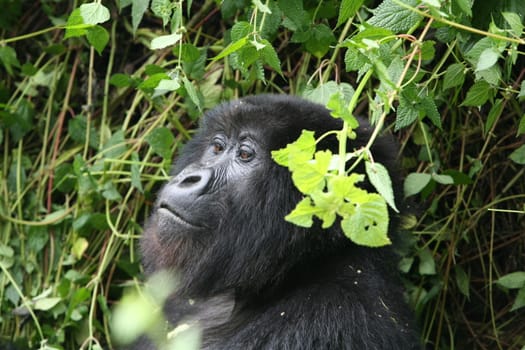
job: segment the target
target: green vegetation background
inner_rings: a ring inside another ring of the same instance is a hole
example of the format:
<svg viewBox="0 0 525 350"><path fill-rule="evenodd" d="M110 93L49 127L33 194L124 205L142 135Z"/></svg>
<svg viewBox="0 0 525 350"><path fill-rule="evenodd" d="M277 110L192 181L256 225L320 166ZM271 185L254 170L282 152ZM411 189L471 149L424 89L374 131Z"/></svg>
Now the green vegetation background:
<svg viewBox="0 0 525 350"><path fill-rule="evenodd" d="M345 98L356 96L351 113L364 115L395 134L401 143L400 158L405 177L405 192L411 207L404 219L405 235L400 264L410 303L419 318L424 342L432 349L523 349L525 345L525 100L525 36L524 31L525 3L521 0L492 1L473 0L302 0L146 1L0 0L0 348L16 342L21 348L60 349L112 349L111 314L126 288L136 289L142 283L137 243L159 184L167 178L172 158L191 136L202 112L227 99L263 92L299 94L324 104L336 93Z"/></svg>

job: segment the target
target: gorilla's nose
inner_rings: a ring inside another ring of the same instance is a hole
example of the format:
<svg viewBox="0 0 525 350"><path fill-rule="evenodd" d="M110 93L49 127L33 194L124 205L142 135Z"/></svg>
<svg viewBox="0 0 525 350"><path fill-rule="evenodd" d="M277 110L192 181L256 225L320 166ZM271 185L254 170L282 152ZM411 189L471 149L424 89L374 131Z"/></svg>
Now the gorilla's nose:
<svg viewBox="0 0 525 350"><path fill-rule="evenodd" d="M195 199L206 192L212 176L212 169L194 169L185 169L174 178L166 187L164 192L170 199L170 201L179 202L184 202L191 201Z"/></svg>

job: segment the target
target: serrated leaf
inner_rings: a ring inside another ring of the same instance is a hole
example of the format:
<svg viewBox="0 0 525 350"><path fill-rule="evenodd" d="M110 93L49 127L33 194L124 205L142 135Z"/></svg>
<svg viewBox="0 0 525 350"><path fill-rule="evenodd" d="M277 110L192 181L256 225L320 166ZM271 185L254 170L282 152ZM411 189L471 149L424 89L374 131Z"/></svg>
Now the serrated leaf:
<svg viewBox="0 0 525 350"><path fill-rule="evenodd" d="M339 10L339 14L337 23L337 27L348 20L350 17L354 16L359 9L362 5L364 1L365 0L342 0L340 6Z"/></svg>
<svg viewBox="0 0 525 350"><path fill-rule="evenodd" d="M315 159L307 162L299 162L295 159L290 160L294 163L290 168L292 169L292 178L295 185L302 193L307 194L322 190L325 186L325 176L329 167L332 154L330 151L319 151L315 153Z"/></svg>
<svg viewBox="0 0 525 350"><path fill-rule="evenodd" d="M182 77L184 87L190 98L193 103L195 104L199 111L202 111L202 104L195 87L189 79L185 76Z"/></svg>
<svg viewBox="0 0 525 350"><path fill-rule="evenodd" d="M272 157L276 163L282 166L288 167L292 170L293 165L304 163L311 159L315 151L315 141L314 132L312 131L303 130L299 138L295 141L289 144L284 148L277 150L271 152Z"/></svg>
<svg viewBox="0 0 525 350"><path fill-rule="evenodd" d="M107 7L98 2L94 2L92 3L82 4L79 9L80 9L80 14L82 17L85 24L89 24L94 25L108 21L110 18L110 13Z"/></svg>
<svg viewBox="0 0 525 350"><path fill-rule="evenodd" d="M476 66L476 71L480 71L488 69L494 65L498 61L499 55L499 51L492 47L483 50L480 55Z"/></svg>
<svg viewBox="0 0 525 350"><path fill-rule="evenodd" d="M521 288L525 287L525 272L523 271L516 271L518 272L513 272L503 276L499 278L496 282L498 285L509 289L514 289Z"/></svg>
<svg viewBox="0 0 525 350"><path fill-rule="evenodd" d="M98 53L100 55L108 43L109 41L109 34L106 29L98 25L92 27L87 29L86 37L90 45L92 45Z"/></svg>
<svg viewBox="0 0 525 350"><path fill-rule="evenodd" d="M175 5L172 1L168 0L152 0L151 7L150 7L154 14L159 17L162 18L163 22L163 26L164 26L169 22L172 15L173 9Z"/></svg>
<svg viewBox="0 0 525 350"><path fill-rule="evenodd" d="M461 106L473 107L480 106L487 102L489 98L490 86L486 81L481 80L476 82L468 91L465 100L461 104Z"/></svg>
<svg viewBox="0 0 525 350"><path fill-rule="evenodd" d="M382 164L375 162L366 161L365 166L367 175L370 181L374 187L378 192L386 201L389 205L394 211L399 212L396 206L393 192L392 183L388 171Z"/></svg>
<svg viewBox="0 0 525 350"><path fill-rule="evenodd" d="M171 159L172 155L172 151L171 148L175 140L173 135L169 129L165 127L161 127L155 129L149 134L145 138L146 142L149 144L152 149L152 151L159 155L165 159Z"/></svg>
<svg viewBox="0 0 525 350"><path fill-rule="evenodd" d="M345 235L351 239L354 243L370 247L378 247L391 244L391 242L387 235L389 218L386 202L379 194L373 193L367 196L366 201L359 203L352 203L348 205L354 207L349 215L344 218L341 222L341 226Z"/></svg>
<svg viewBox="0 0 525 350"><path fill-rule="evenodd" d="M265 38L262 42L263 45L264 43L264 47L261 51L261 57L264 63L268 64L272 69L282 76L281 63L276 51L275 50L271 44Z"/></svg>
<svg viewBox="0 0 525 350"><path fill-rule="evenodd" d="M232 42L234 42L246 37L252 32L253 28L249 22L244 21L240 21L236 23L232 26L231 33L231 38Z"/></svg>
<svg viewBox="0 0 525 350"><path fill-rule="evenodd" d="M430 174L422 173L411 173L405 178L404 185L404 193L405 197L409 197L418 193L429 183L432 178Z"/></svg>
<svg viewBox="0 0 525 350"><path fill-rule="evenodd" d="M455 63L448 67L444 76L443 85L443 89L447 89L453 87L462 85L465 79L465 68L463 64L459 63Z"/></svg>
<svg viewBox="0 0 525 350"><path fill-rule="evenodd" d="M394 0L384 0L377 8L373 10L373 16L368 20L368 24L379 27L385 28L397 33L400 32L405 32L418 23L421 18L418 14L404 7L397 5ZM409 6L416 7L418 3L414 0L405 0L404 3Z"/></svg>
<svg viewBox="0 0 525 350"><path fill-rule="evenodd" d="M397 109L395 125L394 129L397 131L412 124L418 119L419 115L419 111L416 107L415 101L411 101L401 96Z"/></svg>
<svg viewBox="0 0 525 350"><path fill-rule="evenodd" d="M299 226L304 227L311 227L313 223L313 215L319 211L313 206L312 207L310 197L304 198L298 203L293 211L285 217L285 220Z"/></svg>
<svg viewBox="0 0 525 350"><path fill-rule="evenodd" d="M432 97L427 95L421 101L420 105L423 110L425 114L436 127L441 130L442 128L441 119L441 115L440 115L434 100Z"/></svg>
<svg viewBox="0 0 525 350"><path fill-rule="evenodd" d="M175 45L182 37L182 35L178 33L174 33L174 34L165 35L154 38L151 42L151 44L150 48L153 50L166 48L166 47Z"/></svg>
<svg viewBox="0 0 525 350"><path fill-rule="evenodd" d="M509 158L513 161L518 164L525 165L525 144L523 145L522 145L511 153L509 156Z"/></svg>
<svg viewBox="0 0 525 350"><path fill-rule="evenodd" d="M491 108L488 114L487 119L485 123L485 136L490 131L496 120L501 114L503 110L504 105L503 104L503 100L501 99L497 99L493 106Z"/></svg>

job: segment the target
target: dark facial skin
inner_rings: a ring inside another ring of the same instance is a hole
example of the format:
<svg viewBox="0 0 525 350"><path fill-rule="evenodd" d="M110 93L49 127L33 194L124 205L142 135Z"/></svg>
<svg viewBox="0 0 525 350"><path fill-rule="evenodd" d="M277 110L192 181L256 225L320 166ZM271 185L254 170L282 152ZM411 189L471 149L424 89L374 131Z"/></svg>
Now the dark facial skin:
<svg viewBox="0 0 525 350"><path fill-rule="evenodd" d="M141 241L142 259L147 275L160 270L174 271L179 278L178 289L169 299L164 309L167 318L173 326L186 322L195 322L203 328L203 349L415 349L419 347L417 333L410 325L412 316L405 304L395 268L397 261L390 248L373 249L355 245L344 236L337 222L326 231L317 222L310 228L302 228L286 222L284 218L303 197L293 185L289 170L276 164L271 158L271 151L284 147L298 138L303 129L315 131L317 137L342 127L341 120L334 119L324 107L294 97L281 95L260 95L226 103L206 113L196 134L176 158L171 179L161 190ZM375 159L390 170L396 192L400 182L395 170L395 145L389 137L380 137L371 149ZM347 149L352 150L366 145L372 129L365 120L361 120L356 139L348 142ZM337 154L338 144L336 137L326 137L317 149L328 149ZM391 238L395 239L395 216L391 213ZM146 341L135 348L156 349ZM363 183L364 188L372 189L369 184Z"/></svg>

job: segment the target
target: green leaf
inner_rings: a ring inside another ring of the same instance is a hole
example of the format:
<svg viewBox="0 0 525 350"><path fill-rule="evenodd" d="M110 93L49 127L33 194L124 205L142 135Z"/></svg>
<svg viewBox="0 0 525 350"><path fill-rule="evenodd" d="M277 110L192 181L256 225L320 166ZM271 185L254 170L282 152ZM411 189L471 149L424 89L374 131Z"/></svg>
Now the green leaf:
<svg viewBox="0 0 525 350"><path fill-rule="evenodd" d="M92 27L87 29L87 33L86 37L90 45L92 45L98 53L100 55L108 43L109 41L109 34L106 29L98 25Z"/></svg>
<svg viewBox="0 0 525 350"><path fill-rule="evenodd" d="M247 37L252 32L253 28L249 22L244 21L240 21L236 23L232 26L231 33L231 38L232 42L234 42Z"/></svg>
<svg viewBox="0 0 525 350"><path fill-rule="evenodd" d="M151 7L152 12L158 17L162 18L163 22L163 26L165 26L169 22L172 15L173 9L176 5L174 2L173 4L171 0L152 0Z"/></svg>
<svg viewBox="0 0 525 350"><path fill-rule="evenodd" d="M4 66L9 75L13 75L14 71L13 72L13 67L20 67L20 64L17 58L17 56L16 52L12 47L6 46L0 46L0 60Z"/></svg>
<svg viewBox="0 0 525 350"><path fill-rule="evenodd" d="M370 181L374 187L378 192L386 201L394 211L399 212L396 206L394 196L391 179L386 168L382 164L375 162L366 161L365 166L367 175Z"/></svg>
<svg viewBox="0 0 525 350"><path fill-rule="evenodd" d="M306 50L311 53L318 58L323 57L328 51L331 45L337 41L332 31L329 27L324 24L317 24L312 27L310 31L311 35L309 39L306 41L305 46Z"/></svg>
<svg viewBox="0 0 525 350"><path fill-rule="evenodd" d="M115 73L117 74L112 75L109 82L112 85L119 88L131 86L133 84L133 80L129 75L120 73Z"/></svg>
<svg viewBox="0 0 525 350"><path fill-rule="evenodd" d="M379 194L373 193L367 195L366 200L358 203L350 203L348 206L353 208L350 215L345 216L341 222L341 226L346 236L357 244L372 247L379 247L392 243L387 235L389 218L386 202Z"/></svg>
<svg viewBox="0 0 525 350"><path fill-rule="evenodd" d="M66 29L64 39L72 37L77 37L85 35L87 33L87 29L90 25L85 24L80 12L79 7L71 12L66 23Z"/></svg>
<svg viewBox="0 0 525 350"><path fill-rule="evenodd" d="M418 254L420 260L419 267L419 274L422 275L435 275L436 273L435 261L434 260L431 251L427 248L420 250Z"/></svg>
<svg viewBox="0 0 525 350"><path fill-rule="evenodd" d="M239 50L245 46L248 42L247 36L242 38L232 43L225 48L216 56L212 59L212 61L216 61L225 57Z"/></svg>
<svg viewBox="0 0 525 350"><path fill-rule="evenodd" d="M271 152L272 157L276 163L282 166L289 167L292 171L295 164L302 164L312 159L316 146L314 132L312 131L303 130L299 138L295 141L287 145L286 147L279 150L275 150Z"/></svg>
<svg viewBox="0 0 525 350"><path fill-rule="evenodd" d="M321 84L315 88L312 89L309 84L303 93L303 97L311 101L325 106L329 103L333 95L339 94L343 96L345 101L349 101L353 94L354 90L352 86L346 83L341 83L339 84L334 81L328 81L327 83Z"/></svg>
<svg viewBox="0 0 525 350"><path fill-rule="evenodd" d="M297 205L293 211L285 217L285 220L294 224L301 227L311 227L313 223L313 215L319 211L313 206L312 206L310 198L306 197L301 200Z"/></svg>
<svg viewBox="0 0 525 350"><path fill-rule="evenodd" d="M36 310L46 311L49 310L58 304L61 300L61 298L57 297L50 297L48 298L43 298L36 300L35 299L34 308Z"/></svg>
<svg viewBox="0 0 525 350"><path fill-rule="evenodd" d="M260 1L262 0L252 0L252 2L256 7L258 11L262 13L270 14L272 13L268 6L267 6Z"/></svg>
<svg viewBox="0 0 525 350"><path fill-rule="evenodd" d="M196 89L195 87L189 79L185 76L182 77L184 87L190 98L193 103L195 104L199 111L202 111L202 104Z"/></svg>
<svg viewBox="0 0 525 350"><path fill-rule="evenodd" d="M322 190L325 186L325 176L328 170L332 155L331 151L319 151L315 153L315 159L307 162L297 162L297 159L292 159L294 165L289 167L292 169L292 178L295 185L302 193L307 194Z"/></svg>
<svg viewBox="0 0 525 350"><path fill-rule="evenodd" d="M467 274L461 266L457 265L455 267L455 273L456 281L459 291L468 298L469 298L469 292L470 280L468 275Z"/></svg>
<svg viewBox="0 0 525 350"><path fill-rule="evenodd" d="M434 172L431 176L433 180L437 182L438 183L445 185L449 185L454 184L454 181L452 177L448 175L444 175L435 173Z"/></svg>
<svg viewBox="0 0 525 350"><path fill-rule="evenodd" d="M149 6L149 0L131 0L132 2L132 7L131 11L132 19L133 34L135 34L142 19L144 14L148 8Z"/></svg>
<svg viewBox="0 0 525 350"><path fill-rule="evenodd" d="M159 127L161 128L156 128L149 134L145 138L146 142L151 146L152 151L159 155L165 159L171 159L172 155L172 151L171 148L175 140L173 135L169 129L165 127Z"/></svg>
<svg viewBox="0 0 525 350"><path fill-rule="evenodd" d="M110 14L109 10L105 6L98 2L92 2L94 3L82 4L80 7L80 14L82 17L85 24L89 24L94 25L108 21L110 18Z"/></svg>
<svg viewBox="0 0 525 350"><path fill-rule="evenodd" d="M379 27L385 28L397 33L404 32L408 30L419 22L421 18L418 14L404 7L397 5L394 0L384 0L377 8L373 10L373 16L368 20L368 24ZM418 5L416 0L404 0L403 3L414 8Z"/></svg>
<svg viewBox="0 0 525 350"><path fill-rule="evenodd" d="M523 31L524 25L523 27L522 21L520 17L517 13L509 12L503 12L502 14L504 18L509 25L511 29L513 36L517 37L517 38L521 37Z"/></svg>
<svg viewBox="0 0 525 350"><path fill-rule="evenodd" d="M411 173L405 178L404 185L404 193L405 197L409 197L418 193L429 183L432 177L430 174L422 173Z"/></svg>
<svg viewBox="0 0 525 350"><path fill-rule="evenodd" d="M493 126L496 120L501 114L503 110L504 105L503 104L503 100L501 99L497 99L496 101L489 111L485 125L485 134L486 136Z"/></svg>
<svg viewBox="0 0 525 350"><path fill-rule="evenodd" d="M512 289L524 288L525 286L525 272L523 271L516 271L518 272L513 272L503 276L499 278L496 282L499 286L501 286L505 288Z"/></svg>
<svg viewBox="0 0 525 350"><path fill-rule="evenodd" d="M178 42L182 39L182 35L178 33L173 33L175 34L164 35L154 38L151 42L151 46L149 47L153 50L166 48L166 47L175 45Z"/></svg>
<svg viewBox="0 0 525 350"><path fill-rule="evenodd" d="M364 1L365 0L342 0L340 6L338 19L337 23L337 27L346 22L350 17L354 16L359 9L362 5Z"/></svg>
<svg viewBox="0 0 525 350"><path fill-rule="evenodd" d="M84 237L80 237L75 240L75 242L72 247L71 250L72 255L78 260L80 260L83 256L84 252L85 252L89 245L88 241Z"/></svg>
<svg viewBox="0 0 525 350"><path fill-rule="evenodd" d="M397 131L412 124L418 119L419 115L419 109L417 109L417 100L412 100L405 98L402 93L400 98L398 107L397 108L397 112L395 124L395 131Z"/></svg>
<svg viewBox="0 0 525 350"><path fill-rule="evenodd" d="M441 120L441 116L438 110L433 97L428 95L421 99L420 107L421 107L424 113L424 114L437 128L441 130L442 128Z"/></svg>
<svg viewBox="0 0 525 350"><path fill-rule="evenodd" d="M525 306L525 287L519 290L516 298L510 310L510 311L514 311Z"/></svg>
<svg viewBox="0 0 525 350"><path fill-rule="evenodd" d="M498 61L499 57L499 51L492 47L489 47L482 51L479 57L479 59L476 66L476 71L480 71L485 70L493 66Z"/></svg>
<svg viewBox="0 0 525 350"><path fill-rule="evenodd" d="M517 136L518 136L525 133L525 113L521 118L519 124L517 132Z"/></svg>
<svg viewBox="0 0 525 350"><path fill-rule="evenodd" d="M261 41L263 42L261 43L265 45L264 47L261 51L261 57L263 61L279 74L282 76L283 74L281 68L281 63L277 54L277 53L271 44L271 43L265 39Z"/></svg>
<svg viewBox="0 0 525 350"><path fill-rule="evenodd" d="M181 85L179 80L178 77L174 77L177 79L164 79L160 80L154 90L152 97L156 97L164 94L171 91L175 91L179 89Z"/></svg>
<svg viewBox="0 0 525 350"><path fill-rule="evenodd" d="M482 80L476 82L468 91L465 99L460 106L475 107L480 106L487 102L490 96L491 87L486 81Z"/></svg>
<svg viewBox="0 0 525 350"><path fill-rule="evenodd" d="M511 153L509 156L509 158L513 161L518 164L525 165L525 144L523 145L522 145Z"/></svg>
<svg viewBox="0 0 525 350"><path fill-rule="evenodd" d="M104 183L103 188L102 194L105 199L112 201L121 201L122 197L118 191L114 183L111 180Z"/></svg>
<svg viewBox="0 0 525 350"><path fill-rule="evenodd" d="M461 63L456 63L449 66L448 67L444 76L443 85L443 89L449 89L449 88L462 85L465 79L465 66Z"/></svg>

